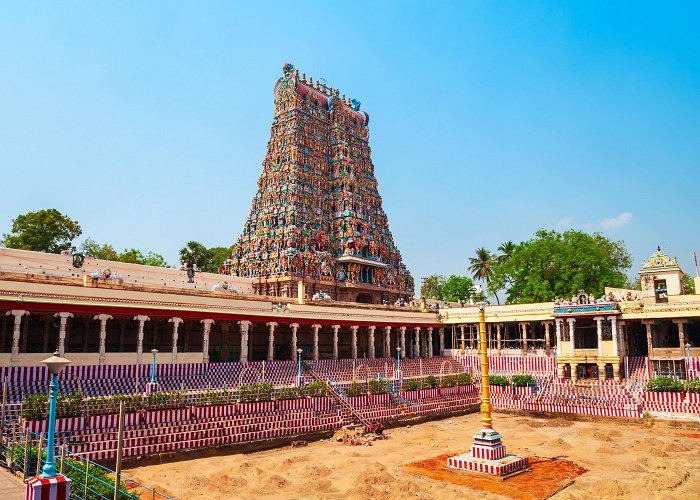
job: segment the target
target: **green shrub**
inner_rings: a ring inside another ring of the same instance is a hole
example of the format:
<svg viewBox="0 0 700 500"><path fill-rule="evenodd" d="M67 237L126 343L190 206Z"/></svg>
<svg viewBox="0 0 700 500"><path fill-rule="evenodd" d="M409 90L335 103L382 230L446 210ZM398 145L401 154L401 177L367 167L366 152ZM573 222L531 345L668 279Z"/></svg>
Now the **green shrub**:
<svg viewBox="0 0 700 500"><path fill-rule="evenodd" d="M687 380L685 384L685 389L690 393L700 393L700 379L696 379L694 380Z"/></svg>
<svg viewBox="0 0 700 500"><path fill-rule="evenodd" d="M325 382L321 381L314 381L306 386L306 391L308 395L313 397L322 396L326 395L327 391L327 386Z"/></svg>
<svg viewBox="0 0 700 500"><path fill-rule="evenodd" d="M388 384L386 380L380 379L369 379L369 390L370 394L378 395L381 394L386 394L388 391Z"/></svg>
<svg viewBox="0 0 700 500"><path fill-rule="evenodd" d="M111 396L101 396L89 398L83 401L83 406L87 415L98 415L118 413L120 402L125 402L125 412L135 412L140 410L144 406L141 394L118 394Z"/></svg>
<svg viewBox="0 0 700 500"><path fill-rule="evenodd" d="M258 383L257 386L257 401L265 402L266 401L271 401L272 398L273 384L269 383Z"/></svg>
<svg viewBox="0 0 700 500"><path fill-rule="evenodd" d="M681 382L673 378L659 377L650 379L646 387L647 391L652 392L683 392L685 388Z"/></svg>
<svg viewBox="0 0 700 500"><path fill-rule="evenodd" d="M456 375L445 375L441 378L440 383L440 387L443 388L454 387L456 384Z"/></svg>
<svg viewBox="0 0 700 500"><path fill-rule="evenodd" d="M296 387L283 387L278 390L277 399L282 400L287 400L298 399L304 396L303 392L304 392L302 388Z"/></svg>
<svg viewBox="0 0 700 500"><path fill-rule="evenodd" d="M497 375L493 375L489 377L489 384L495 386L500 386L505 387L510 386L510 382L508 378L504 376Z"/></svg>
<svg viewBox="0 0 700 500"><path fill-rule="evenodd" d="M232 396L230 392L225 389L221 390L216 390L210 389L200 394L199 400L203 405L210 406L218 406L227 404L231 404L232 400Z"/></svg>
<svg viewBox="0 0 700 500"><path fill-rule="evenodd" d="M466 386L472 384L472 377L470 373L466 372L463 372L456 375L456 385L461 386Z"/></svg>
<svg viewBox="0 0 700 500"><path fill-rule="evenodd" d="M512 381L512 385L516 387L526 387L530 384L534 383L534 379L531 375L525 374L519 375L513 375L511 379Z"/></svg>
<svg viewBox="0 0 700 500"><path fill-rule="evenodd" d="M408 381L407 379L403 386L403 391L413 391L418 390L419 386L418 381L414 379L409 379Z"/></svg>
<svg viewBox="0 0 700 500"><path fill-rule="evenodd" d="M345 393L346 391L347 396L352 397L364 395L367 392L363 386L364 385L354 382L346 389Z"/></svg>
<svg viewBox="0 0 700 500"><path fill-rule="evenodd" d="M57 400L57 418L65 418L78 417L82 415L82 404L84 399L83 395L79 393L69 394L58 395Z"/></svg>
<svg viewBox="0 0 700 500"><path fill-rule="evenodd" d="M430 376L425 377L425 383L426 389L433 389L437 388L438 384L437 379L432 375L428 375Z"/></svg>
<svg viewBox="0 0 700 500"><path fill-rule="evenodd" d="M26 420L30 421L37 420L43 420L47 418L49 409L48 396L44 394L35 394L25 398L22 404L22 417Z"/></svg>
<svg viewBox="0 0 700 500"><path fill-rule="evenodd" d="M270 401L272 398L273 385L270 383L258 383L260 384L243 385L239 387L239 402L253 402L257 401L262 402Z"/></svg>
<svg viewBox="0 0 700 500"><path fill-rule="evenodd" d="M147 395L145 401L145 406L149 409L181 409L187 407L187 393L184 391L177 391L161 392L155 391L157 392L152 392Z"/></svg>

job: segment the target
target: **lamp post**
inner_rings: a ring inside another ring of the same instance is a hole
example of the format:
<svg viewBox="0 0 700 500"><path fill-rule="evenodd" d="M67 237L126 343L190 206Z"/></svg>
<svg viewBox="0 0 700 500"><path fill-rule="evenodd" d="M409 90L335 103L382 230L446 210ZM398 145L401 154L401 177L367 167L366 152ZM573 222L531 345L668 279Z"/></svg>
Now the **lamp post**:
<svg viewBox="0 0 700 500"><path fill-rule="evenodd" d="M152 359L151 378L151 384L155 385L156 383L155 379L156 367L156 356L159 351L156 349L152 349L151 351L152 355Z"/></svg>
<svg viewBox="0 0 700 500"><path fill-rule="evenodd" d="M302 355L303 349L297 349L298 370L297 377L297 386L300 387L303 385L303 381L301 371L302 365L301 363L302 359Z"/></svg>
<svg viewBox="0 0 700 500"><path fill-rule="evenodd" d="M692 370L691 361L690 350L692 346L688 341L684 346L686 350L687 354L686 371L686 379L689 379L690 373Z"/></svg>
<svg viewBox="0 0 700 500"><path fill-rule="evenodd" d="M399 390L401 389L402 381L401 360L401 347L397 347L396 349L397 353L397 368L396 379L398 380Z"/></svg>
<svg viewBox="0 0 700 500"><path fill-rule="evenodd" d="M51 357L42 361L42 362L49 370L52 376L50 386L50 400L46 458L46 462L39 477L45 478L56 477L56 468L54 462L54 448L56 409L56 404L59 386L58 377L63 368L72 362L67 359L59 356L58 349Z"/></svg>

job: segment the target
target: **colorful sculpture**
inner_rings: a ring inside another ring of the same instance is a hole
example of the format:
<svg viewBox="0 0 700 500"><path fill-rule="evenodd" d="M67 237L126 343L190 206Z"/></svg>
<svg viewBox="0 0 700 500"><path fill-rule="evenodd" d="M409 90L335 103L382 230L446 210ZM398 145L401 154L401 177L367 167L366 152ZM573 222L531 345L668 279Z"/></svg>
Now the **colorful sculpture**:
<svg viewBox="0 0 700 500"><path fill-rule="evenodd" d="M391 294L382 298L392 302L400 297L409 298L413 295L414 284L393 241L377 188L368 140L368 114L360 109L360 101L342 98L339 91L299 75L291 64L284 64L282 76L274 87L275 107L270 140L250 212L242 234L234 245L228 272L236 276L265 278L284 277L303 279L314 287L333 283L333 298L359 300L337 289L350 286L357 291L365 285L377 303L383 288Z"/></svg>

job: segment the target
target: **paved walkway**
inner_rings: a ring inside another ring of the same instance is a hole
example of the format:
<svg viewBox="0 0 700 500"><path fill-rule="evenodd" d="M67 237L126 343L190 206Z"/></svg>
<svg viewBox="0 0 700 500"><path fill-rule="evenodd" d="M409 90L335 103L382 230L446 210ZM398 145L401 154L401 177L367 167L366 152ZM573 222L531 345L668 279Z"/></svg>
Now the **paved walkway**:
<svg viewBox="0 0 700 500"><path fill-rule="evenodd" d="M25 488L19 477L13 477L7 470L0 468L0 496L3 500L18 499L24 498Z"/></svg>

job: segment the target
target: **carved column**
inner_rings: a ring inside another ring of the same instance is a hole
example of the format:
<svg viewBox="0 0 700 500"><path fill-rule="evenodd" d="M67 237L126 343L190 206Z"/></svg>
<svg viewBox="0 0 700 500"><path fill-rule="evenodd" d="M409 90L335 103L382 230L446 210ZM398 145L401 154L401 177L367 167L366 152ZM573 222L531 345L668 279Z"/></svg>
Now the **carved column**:
<svg viewBox="0 0 700 500"><path fill-rule="evenodd" d="M673 323L677 324L679 340L679 344L681 351L682 352L686 352L684 351L685 347L685 336L684 325L687 320L683 319L679 320L673 320Z"/></svg>
<svg viewBox="0 0 700 500"><path fill-rule="evenodd" d="M501 322L496 324L497 338L497 355L501 357L501 348L502 330L502 326Z"/></svg>
<svg viewBox="0 0 700 500"><path fill-rule="evenodd" d="M432 358L433 356L433 344L432 335L433 327L427 327L427 337L428 343L427 341L428 358Z"/></svg>
<svg viewBox="0 0 700 500"><path fill-rule="evenodd" d="M375 358L375 342L374 335L376 327L374 326L369 326L368 329L369 334L368 337L368 349L369 353L368 354L369 358Z"/></svg>
<svg viewBox="0 0 700 500"><path fill-rule="evenodd" d="M604 318L599 316L593 318L596 323L597 337L597 354L601 358L603 354L602 337L602 322Z"/></svg>
<svg viewBox="0 0 700 500"><path fill-rule="evenodd" d="M167 321L173 324L172 337L172 363L177 363L177 345L179 324L183 323L182 319L177 317L173 317Z"/></svg>
<svg viewBox="0 0 700 500"><path fill-rule="evenodd" d="M200 321L203 325L203 339L202 343L203 361L205 363L209 363L209 342L211 327L214 323L214 320L210 319L204 319Z"/></svg>
<svg viewBox="0 0 700 500"><path fill-rule="evenodd" d="M275 322L269 322L265 324L269 328L268 339L268 346L267 361L274 361L274 333L276 326L279 324Z"/></svg>
<svg viewBox="0 0 700 500"><path fill-rule="evenodd" d="M550 329L551 323L550 321L546 321L545 323L544 321L545 333L545 345L546 355L549 356L551 352L551 346Z"/></svg>
<svg viewBox="0 0 700 500"><path fill-rule="evenodd" d="M318 360L319 358L319 353L318 338L319 330L321 329L321 325L319 324L314 324L313 326L312 324L313 338L313 360Z"/></svg>
<svg viewBox="0 0 700 500"><path fill-rule="evenodd" d="M420 327L414 327L414 357L419 358L421 354L420 351Z"/></svg>
<svg viewBox="0 0 700 500"><path fill-rule="evenodd" d="M106 324L109 319L113 319L112 316L105 314L96 315L93 319L100 321L99 346L99 350L98 365L104 365L106 360Z"/></svg>
<svg viewBox="0 0 700 500"><path fill-rule="evenodd" d="M561 351L562 333L563 319L555 319L555 328L556 344L557 342L556 349L556 353L557 357L561 356L562 352Z"/></svg>
<svg viewBox="0 0 700 500"><path fill-rule="evenodd" d="M143 348L144 330L144 326L145 322L151 319L147 316L144 315L134 316L134 320L139 322L138 328L137 339L137 364L142 364Z"/></svg>
<svg viewBox="0 0 700 500"><path fill-rule="evenodd" d="M292 335L291 340L292 347L291 360L296 360L298 354L297 353L298 346L297 333L299 327L299 323L291 323L290 327Z"/></svg>
<svg viewBox="0 0 700 500"><path fill-rule="evenodd" d="M648 349L648 355L650 359L653 355L653 330L652 332L653 325L653 321L642 321L646 328L646 332Z"/></svg>
<svg viewBox="0 0 700 500"><path fill-rule="evenodd" d="M252 323L251 321L242 320L238 322L241 338L240 363L249 361L248 360L249 329Z"/></svg>
<svg viewBox="0 0 700 500"><path fill-rule="evenodd" d="M352 326L350 327L351 333L351 355L352 359L357 359L357 333L359 326Z"/></svg>
<svg viewBox="0 0 700 500"><path fill-rule="evenodd" d="M331 328L332 328L333 338L333 359L338 359L338 334L340 327L340 325L332 325Z"/></svg>
<svg viewBox="0 0 700 500"><path fill-rule="evenodd" d="M58 345L59 356L64 357L65 352L65 348L66 328L68 318L73 317L73 314L68 312L59 312L53 316L60 318L59 336Z"/></svg>
<svg viewBox="0 0 700 500"><path fill-rule="evenodd" d="M612 356L618 356L618 340L617 319L614 315L608 318L611 323L612 347Z"/></svg>
<svg viewBox="0 0 700 500"><path fill-rule="evenodd" d="M25 310L10 310L6 312L6 315L10 315L14 316L13 334L12 341L11 361L11 365L14 366L19 363L19 347L21 328L21 322L23 316L28 316L29 312Z"/></svg>
<svg viewBox="0 0 700 500"><path fill-rule="evenodd" d="M384 350L383 357L391 357L390 340L390 338L391 326L385 326L384 329Z"/></svg>
<svg viewBox="0 0 700 500"><path fill-rule="evenodd" d="M569 325L570 340L569 353L570 356L574 356L575 342L575 318L568 318L567 321ZM573 371L573 366L572 369Z"/></svg>
<svg viewBox="0 0 700 500"><path fill-rule="evenodd" d="M401 351L401 357L404 358L406 357L406 345L405 338L406 328L405 326L401 326L400 328L399 326L399 343Z"/></svg>
<svg viewBox="0 0 700 500"><path fill-rule="evenodd" d="M521 346L523 355L528 355L528 342L527 329L528 323L526 322L522 322L524 323L520 323L521 329L521 337L522 335L521 343L522 341Z"/></svg>

